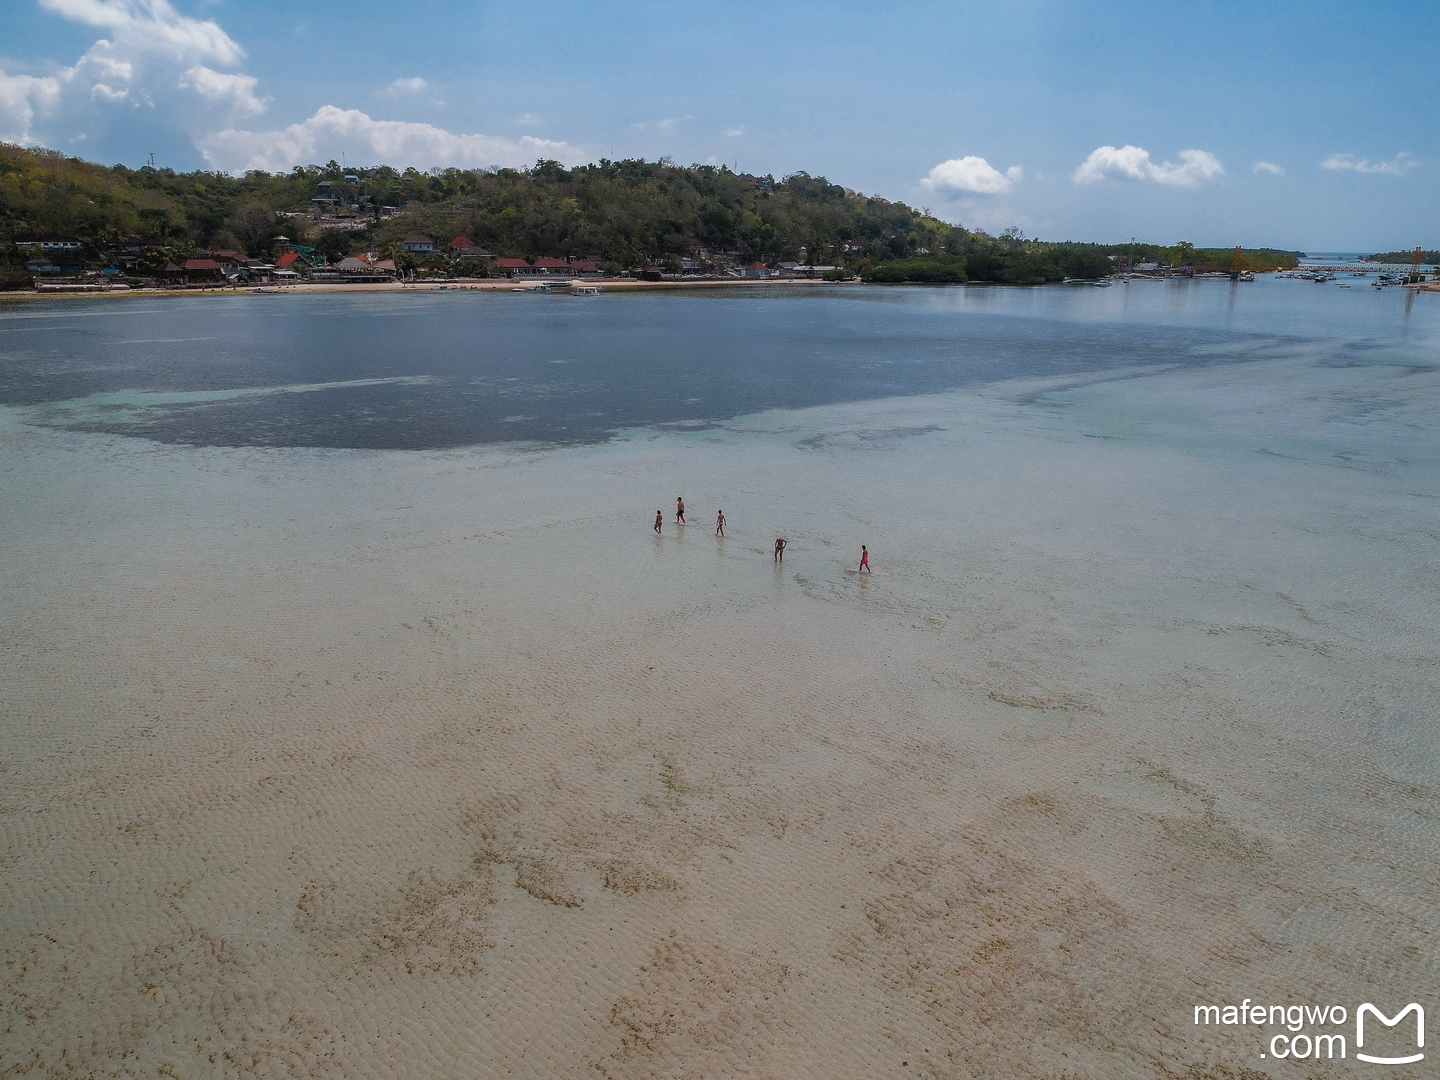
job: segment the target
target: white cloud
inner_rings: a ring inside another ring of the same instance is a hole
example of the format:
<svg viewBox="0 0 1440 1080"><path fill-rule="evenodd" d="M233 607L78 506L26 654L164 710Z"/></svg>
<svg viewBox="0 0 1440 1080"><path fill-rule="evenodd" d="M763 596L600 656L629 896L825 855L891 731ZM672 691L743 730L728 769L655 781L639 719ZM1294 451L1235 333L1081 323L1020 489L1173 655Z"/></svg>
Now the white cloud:
<svg viewBox="0 0 1440 1080"><path fill-rule="evenodd" d="M1389 161L1371 162L1367 159L1356 159L1353 154L1333 154L1321 162L1320 168L1337 171L1348 170L1368 174L1403 175L1418 166L1418 162L1411 160L1408 152L1401 152Z"/></svg>
<svg viewBox="0 0 1440 1080"><path fill-rule="evenodd" d="M50 112L59 100L62 82L58 76L40 77L28 75L8 75L0 72L0 122L6 125L0 131L0 138L13 142L26 142L36 112Z"/></svg>
<svg viewBox="0 0 1440 1080"><path fill-rule="evenodd" d="M432 84L422 77L416 76L407 78L397 78L388 85L384 93L391 97L399 97L410 94L420 93L429 89Z"/></svg>
<svg viewBox="0 0 1440 1080"><path fill-rule="evenodd" d="M744 125L738 125L734 127L725 129L724 134L731 137L739 137L745 135L746 129Z"/></svg>
<svg viewBox="0 0 1440 1080"><path fill-rule="evenodd" d="M1180 165L1168 161L1158 164L1152 161L1149 152L1139 147L1128 144L1119 148L1109 145L1097 147L1072 174L1072 180L1078 184L1098 183L1108 178L1128 179L1180 186L1194 186L1223 174L1224 169L1220 161L1208 151L1189 149L1179 151Z"/></svg>
<svg viewBox="0 0 1440 1080"><path fill-rule="evenodd" d="M223 64L235 64L244 58L244 50L214 21L203 21L180 15L167 0L40 0L41 6L71 21L100 27L114 33L113 42L98 42L122 48L139 48L145 51L165 53L177 59L193 58L209 58Z"/></svg>
<svg viewBox="0 0 1440 1080"><path fill-rule="evenodd" d="M637 130L653 129L663 131L671 131L679 124L695 119L690 115L678 116L650 122L640 122L633 125Z"/></svg>
<svg viewBox="0 0 1440 1080"><path fill-rule="evenodd" d="M235 172L256 169L281 172L293 166L338 157L343 151L353 160L367 159L399 166L436 167L524 166L544 157L575 165L588 156L566 143L524 136L517 140L476 134L456 134L426 123L375 120L363 112L326 105L306 120L279 130L247 131L229 128L198 139L197 144L213 168Z"/></svg>
<svg viewBox="0 0 1440 1080"><path fill-rule="evenodd" d="M215 71L203 65L198 65L183 72L178 85L182 88L192 89L202 97L214 102L229 102L233 112L244 115L256 115L265 111L266 104L254 96L254 89L258 81L255 77L242 74L227 74Z"/></svg>
<svg viewBox="0 0 1440 1080"><path fill-rule="evenodd" d="M1256 175L1285 176L1285 169L1277 164L1264 161L1257 161L1252 165L1252 170Z"/></svg>
<svg viewBox="0 0 1440 1080"><path fill-rule="evenodd" d="M515 123L522 126L533 126L538 125L542 122L541 117L533 113L527 112L516 118Z"/></svg>
<svg viewBox="0 0 1440 1080"><path fill-rule="evenodd" d="M101 28L108 36L98 39L72 66L59 68L43 78L0 71L0 137L17 142L43 142L56 146L73 140L79 128L103 127L116 108L164 110L174 122L191 131L264 110L264 103L254 95L255 79L241 74L226 74L208 65L234 66L244 59L244 50L216 23L179 14L168 0L39 0L42 7L70 21Z"/></svg>
<svg viewBox="0 0 1440 1080"><path fill-rule="evenodd" d="M929 189L944 191L960 191L982 194L1003 194L1024 176L1021 166L1012 166L1003 173L992 166L983 157L973 156L947 160L933 167L925 178L921 180L921 185Z"/></svg>

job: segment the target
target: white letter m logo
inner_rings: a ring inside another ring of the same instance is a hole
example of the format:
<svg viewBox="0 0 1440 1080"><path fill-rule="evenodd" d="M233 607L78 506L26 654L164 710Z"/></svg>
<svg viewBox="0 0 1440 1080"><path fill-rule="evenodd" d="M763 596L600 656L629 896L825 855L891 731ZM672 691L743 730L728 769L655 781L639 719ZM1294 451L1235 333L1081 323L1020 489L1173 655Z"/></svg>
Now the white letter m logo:
<svg viewBox="0 0 1440 1080"><path fill-rule="evenodd" d="M1393 1018L1387 1017L1371 1003L1365 1003L1360 1006L1356 1013L1356 1050L1364 1046L1365 1032L1365 1016L1367 1012L1373 1014L1374 1018L1387 1027L1394 1027L1412 1011L1417 1015L1417 1047L1424 1047L1424 1009L1417 1003L1410 1003ZM1387 1064L1405 1064L1423 1060L1424 1054L1420 1053L1402 1057L1381 1057L1358 1053L1355 1057L1364 1062Z"/></svg>

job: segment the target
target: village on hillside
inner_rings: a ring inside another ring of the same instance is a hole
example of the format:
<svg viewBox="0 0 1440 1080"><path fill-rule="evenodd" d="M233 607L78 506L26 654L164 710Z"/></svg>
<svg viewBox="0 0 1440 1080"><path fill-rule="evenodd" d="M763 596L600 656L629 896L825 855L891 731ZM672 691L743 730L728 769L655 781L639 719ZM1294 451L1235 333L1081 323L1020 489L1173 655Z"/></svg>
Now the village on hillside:
<svg viewBox="0 0 1440 1080"><path fill-rule="evenodd" d="M424 234L406 235L401 245L411 265L406 268L374 252L354 254L332 261L314 249L283 235L275 235L270 258L255 258L230 249L207 249L198 257L156 263L146 257L165 250L161 245L122 240L100 254L106 266L94 268L79 238L50 236L18 237L12 243L26 255L25 268L43 288L44 279L93 279L93 287L104 288L108 276L131 284L181 288L299 283L370 284L399 281L440 281L498 277L532 281L551 278L602 279L613 276L649 281L790 278L815 278L837 273L838 267L783 260L769 266L762 261L741 262L738 253L717 253L706 260L656 255L634 271L606 272L602 256L526 259L497 257L461 234L445 242Z"/></svg>

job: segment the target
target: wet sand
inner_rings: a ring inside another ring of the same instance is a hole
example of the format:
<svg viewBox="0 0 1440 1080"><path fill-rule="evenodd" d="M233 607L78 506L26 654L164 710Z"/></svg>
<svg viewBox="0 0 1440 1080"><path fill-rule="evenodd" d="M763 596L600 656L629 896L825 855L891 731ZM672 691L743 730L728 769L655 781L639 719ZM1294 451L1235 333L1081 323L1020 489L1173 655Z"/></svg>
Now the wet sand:
<svg viewBox="0 0 1440 1080"><path fill-rule="evenodd" d="M5 677L0 749L0 881L4 884L1 1074L451 1077L1127 1077L1300 1075L1294 1064L1265 1061L1260 1031L1193 1026L1195 1003L1435 1001L1435 820L1440 804L1436 421L1440 382L1432 370L1327 366L1299 357L1221 369L1051 383L762 415L696 431L642 432L603 447L421 453L190 448L12 426L0 431L0 490L9 513L0 568ZM874 578L854 574L862 542L871 549ZM775 535L791 540L782 568L769 560ZM696 525L671 525L678 494Z"/></svg>

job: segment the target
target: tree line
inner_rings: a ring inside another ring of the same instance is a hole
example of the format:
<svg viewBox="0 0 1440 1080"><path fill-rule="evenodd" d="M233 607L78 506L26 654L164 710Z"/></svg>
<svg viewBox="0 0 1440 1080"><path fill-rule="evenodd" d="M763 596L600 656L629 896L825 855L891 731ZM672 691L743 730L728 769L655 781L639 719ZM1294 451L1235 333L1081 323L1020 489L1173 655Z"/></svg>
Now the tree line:
<svg viewBox="0 0 1440 1080"><path fill-rule="evenodd" d="M1414 256L1414 250L1405 251L1395 251L1375 253L1365 256L1365 260L1381 263L1410 265ZM1421 263L1427 265L1440 264L1440 251L1432 250L1421 250Z"/></svg>
<svg viewBox="0 0 1440 1080"><path fill-rule="evenodd" d="M780 178L739 174L722 165L676 165L668 160L606 160L570 168L545 159L528 168L418 170L389 167L344 170L337 162L296 167L287 173L248 172L239 177L217 172L98 165L48 150L0 144L0 243L35 234L74 236L85 242L93 261L124 239L157 246L157 258L190 258L207 249L231 249L266 258L279 234L333 259L364 250L408 260L400 242L409 234L425 233L443 244L461 233L498 257L576 256L596 259L611 272L635 268L651 260L693 259L704 265L790 261L842 267L833 274L877 281L994 281L1030 283L1109 274L1118 260L1158 256L1168 263L1197 250L1190 245L1043 243L1012 229L999 236L945 222L903 203L864 195L802 171ZM348 228L327 228L311 214L312 200L323 191L348 211ZM5 242L12 271L19 255Z"/></svg>

